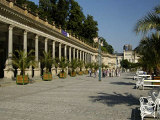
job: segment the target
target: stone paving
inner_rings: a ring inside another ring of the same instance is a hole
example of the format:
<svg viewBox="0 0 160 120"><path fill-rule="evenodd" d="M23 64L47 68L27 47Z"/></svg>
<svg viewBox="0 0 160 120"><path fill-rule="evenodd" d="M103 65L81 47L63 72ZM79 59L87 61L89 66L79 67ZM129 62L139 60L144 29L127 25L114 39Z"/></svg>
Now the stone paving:
<svg viewBox="0 0 160 120"><path fill-rule="evenodd" d="M65 79L57 79L50 81L42 81L40 80L32 84L24 85L16 85L15 82L5 84L5 82L1 82L0 93L0 120L140 120L139 109L139 96L147 96L150 89L144 90L139 90L135 89L135 83L132 79L131 73L123 73L121 77L117 77L103 78L100 83L97 78L86 76L69 77ZM144 120L150 120L149 118Z"/></svg>

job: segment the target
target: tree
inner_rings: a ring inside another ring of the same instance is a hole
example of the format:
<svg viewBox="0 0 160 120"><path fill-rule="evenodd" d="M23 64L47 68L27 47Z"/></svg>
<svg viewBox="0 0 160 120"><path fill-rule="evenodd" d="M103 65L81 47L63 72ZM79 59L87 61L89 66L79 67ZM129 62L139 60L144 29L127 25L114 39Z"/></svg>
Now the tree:
<svg viewBox="0 0 160 120"><path fill-rule="evenodd" d="M69 16L67 24L67 30L73 31L75 34L81 36L83 24L82 23L85 18L84 13L83 15L82 9L78 3L74 0L71 0L70 5L69 15L68 18Z"/></svg>
<svg viewBox="0 0 160 120"><path fill-rule="evenodd" d="M126 58L124 61L123 59L120 63L122 67L126 69L130 69L130 63Z"/></svg>
<svg viewBox="0 0 160 120"><path fill-rule="evenodd" d="M83 25L83 29L82 36L87 39L87 40L89 43L93 43L94 42L93 39L97 37L98 37L98 26L97 28L98 24L97 21L94 21L93 16L89 15L87 15L87 17L84 21Z"/></svg>
<svg viewBox="0 0 160 120"><path fill-rule="evenodd" d="M52 66L53 62L52 55L51 57L51 52L45 52L44 50L43 54L43 58L41 59L42 65L43 63L46 70L45 72L48 73Z"/></svg>
<svg viewBox="0 0 160 120"><path fill-rule="evenodd" d="M34 51L33 50L29 51L28 55L27 53L25 53L24 49L23 51L21 50L15 50L15 54L13 54L12 62L14 66L15 66L21 70L21 74L20 72L21 75L25 75L25 71L27 67L28 69L31 65L32 66L36 67L37 65L37 63L35 61L35 56L32 55Z"/></svg>
<svg viewBox="0 0 160 120"><path fill-rule="evenodd" d="M157 75L160 74L160 48L159 50L160 46L160 36L158 32L156 33L151 33L153 34L149 36L142 39L137 49L137 52L142 56L139 61L139 62L144 69L145 70L149 72L153 72L151 71L155 70L155 72Z"/></svg>
<svg viewBox="0 0 160 120"><path fill-rule="evenodd" d="M60 26L64 29L66 29L66 22L68 14L69 6L69 1L67 0L59 0L57 4L57 9L55 14L56 16L54 19L57 26L62 25Z"/></svg>
<svg viewBox="0 0 160 120"><path fill-rule="evenodd" d="M142 32L143 33L147 33L149 31L153 30L160 31L160 4L158 7L157 5L154 9L154 11L149 13L143 18L138 21L135 27L135 32L137 33Z"/></svg>
<svg viewBox="0 0 160 120"><path fill-rule="evenodd" d="M39 14L40 18L45 19L47 18L47 20L52 21L53 19L51 15L52 11L52 4L50 0L39 0Z"/></svg>
<svg viewBox="0 0 160 120"><path fill-rule="evenodd" d="M60 61L59 59L59 67L63 70L60 72L64 73L64 71L67 67L69 65L69 61L67 60L63 57L62 57Z"/></svg>

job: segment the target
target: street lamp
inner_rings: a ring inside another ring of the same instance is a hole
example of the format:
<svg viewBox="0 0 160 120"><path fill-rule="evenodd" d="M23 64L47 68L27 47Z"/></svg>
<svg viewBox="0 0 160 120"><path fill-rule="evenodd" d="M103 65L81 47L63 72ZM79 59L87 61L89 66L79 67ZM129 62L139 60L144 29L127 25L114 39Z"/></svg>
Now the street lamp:
<svg viewBox="0 0 160 120"><path fill-rule="evenodd" d="M98 58L99 62L99 81L101 81L101 37L98 37L98 44L99 42L98 46L99 44L98 48L98 52L99 60Z"/></svg>

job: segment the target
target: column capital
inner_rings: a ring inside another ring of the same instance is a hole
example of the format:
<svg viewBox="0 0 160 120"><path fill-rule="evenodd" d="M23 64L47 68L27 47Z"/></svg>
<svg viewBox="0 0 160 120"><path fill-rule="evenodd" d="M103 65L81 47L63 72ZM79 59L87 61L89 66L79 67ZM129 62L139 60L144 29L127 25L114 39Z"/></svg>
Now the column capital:
<svg viewBox="0 0 160 120"><path fill-rule="evenodd" d="M49 41L48 40L48 38L45 38L45 42Z"/></svg>
<svg viewBox="0 0 160 120"><path fill-rule="evenodd" d="M24 35L28 33L28 31L26 30L24 30Z"/></svg>
<svg viewBox="0 0 160 120"><path fill-rule="evenodd" d="M13 25L9 25L9 30L11 30L16 26Z"/></svg>
<svg viewBox="0 0 160 120"><path fill-rule="evenodd" d="M39 37L39 35L35 35L35 38L38 39Z"/></svg>

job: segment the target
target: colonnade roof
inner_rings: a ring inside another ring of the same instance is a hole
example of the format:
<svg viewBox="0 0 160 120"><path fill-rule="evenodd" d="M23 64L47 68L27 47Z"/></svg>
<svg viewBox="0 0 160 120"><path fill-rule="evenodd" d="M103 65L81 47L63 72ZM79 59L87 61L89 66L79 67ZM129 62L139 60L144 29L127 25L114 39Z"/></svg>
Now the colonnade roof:
<svg viewBox="0 0 160 120"><path fill-rule="evenodd" d="M59 41L65 41L60 43L62 43L62 44L66 43L70 43L70 45L72 45L76 46L80 48L82 48L92 53L94 53L98 52L97 48L94 48L90 46L76 38L70 35L70 37L67 37L61 34L61 28L59 29L54 26L54 24L49 24L48 22L41 19L37 16L32 14L28 11L19 7L19 6L14 5L14 3L6 1L7 0L0 0L0 7L1 15L12 20L27 26L31 27L35 29L43 32L52 36L54 36L54 39L52 40ZM35 30L35 34L37 34L36 32ZM43 36L46 37L48 36ZM41 35L40 33L39 35Z"/></svg>

